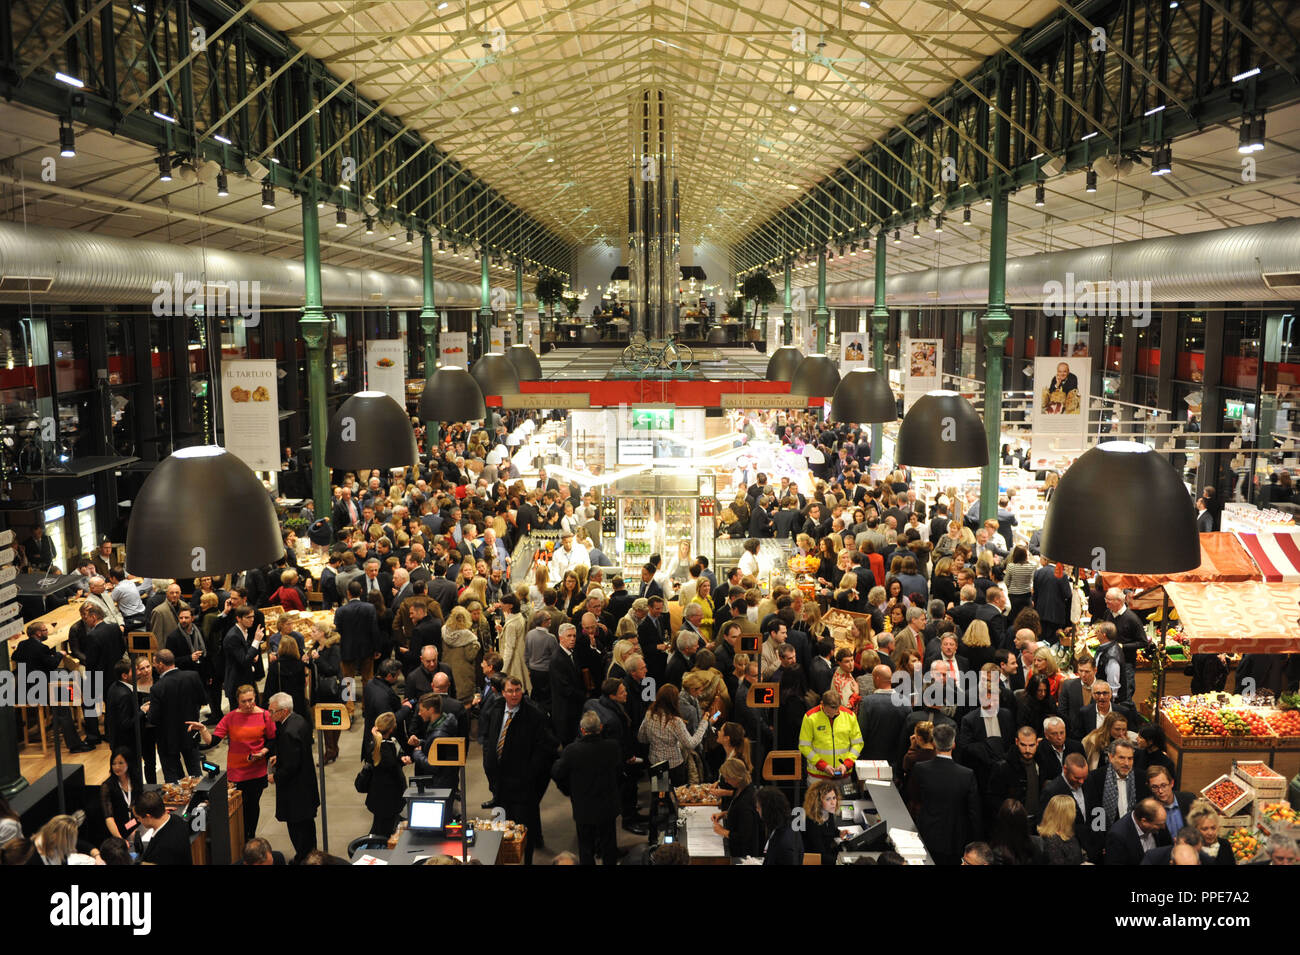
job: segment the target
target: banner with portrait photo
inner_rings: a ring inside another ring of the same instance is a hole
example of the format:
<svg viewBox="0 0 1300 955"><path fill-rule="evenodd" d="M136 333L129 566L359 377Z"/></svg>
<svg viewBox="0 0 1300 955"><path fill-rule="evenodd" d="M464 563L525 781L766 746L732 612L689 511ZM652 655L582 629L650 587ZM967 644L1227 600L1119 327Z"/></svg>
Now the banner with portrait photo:
<svg viewBox="0 0 1300 955"><path fill-rule="evenodd" d="M839 357L839 368L841 376L855 369L867 369L870 364L870 357L867 332L844 332L839 335L840 352Z"/></svg>
<svg viewBox="0 0 1300 955"><path fill-rule="evenodd" d="M1053 462L1065 455L1074 455L1086 448L1091 365L1089 357L1048 357L1034 358L1031 463L1035 465Z"/></svg>
<svg viewBox="0 0 1300 955"><path fill-rule="evenodd" d="M279 414L277 395L277 365L274 359L240 360L226 360L221 363L222 383L222 418L224 447L255 471L280 471Z"/></svg>
<svg viewBox="0 0 1300 955"><path fill-rule="evenodd" d="M391 397L401 405L405 406L405 343L404 339L376 340L367 340L366 346L367 376L369 390L383 392Z"/></svg>
<svg viewBox="0 0 1300 955"><path fill-rule="evenodd" d="M448 332L444 331L439 338L439 347L441 367L453 367L468 368L468 332Z"/></svg>
<svg viewBox="0 0 1300 955"><path fill-rule="evenodd" d="M904 399L905 411L919 398L929 392L942 388L942 359L943 343L941 339L907 339L903 356Z"/></svg>

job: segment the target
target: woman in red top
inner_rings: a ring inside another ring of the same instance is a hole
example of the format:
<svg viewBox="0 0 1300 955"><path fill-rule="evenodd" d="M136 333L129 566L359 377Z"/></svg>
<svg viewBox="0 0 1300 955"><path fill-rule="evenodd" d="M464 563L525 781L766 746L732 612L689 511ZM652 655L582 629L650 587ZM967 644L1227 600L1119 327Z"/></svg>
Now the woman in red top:
<svg viewBox="0 0 1300 955"><path fill-rule="evenodd" d="M298 579L297 573L289 568L281 573L281 586L271 594L269 601L271 605L280 605L285 610L304 611L305 607L301 595L296 586Z"/></svg>
<svg viewBox="0 0 1300 955"><path fill-rule="evenodd" d="M270 753L270 744L275 736L276 725L269 713L256 705L256 689L250 685L239 686L236 695L237 709L226 713L213 730L198 722L186 722L189 729L200 733L204 748L210 748L222 739L228 740L227 776L242 794L245 842L256 834L260 810L260 799L268 783L267 758Z"/></svg>

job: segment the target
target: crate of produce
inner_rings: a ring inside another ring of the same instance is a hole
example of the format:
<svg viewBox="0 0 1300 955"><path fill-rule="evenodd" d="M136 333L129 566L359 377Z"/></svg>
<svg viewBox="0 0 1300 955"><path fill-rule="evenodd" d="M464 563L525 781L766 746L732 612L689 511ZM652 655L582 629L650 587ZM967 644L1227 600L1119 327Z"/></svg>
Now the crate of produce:
<svg viewBox="0 0 1300 955"><path fill-rule="evenodd" d="M1248 862L1257 856L1261 846L1260 833L1248 827L1236 829L1229 833L1227 837L1237 863L1242 864Z"/></svg>
<svg viewBox="0 0 1300 955"><path fill-rule="evenodd" d="M1253 801L1253 790L1248 786L1224 773L1200 791L1223 816L1232 816L1239 809Z"/></svg>
<svg viewBox="0 0 1300 955"><path fill-rule="evenodd" d="M1244 829L1253 829L1255 825L1255 816L1253 812L1248 812L1231 816L1220 815L1218 820L1220 830L1226 833L1237 830Z"/></svg>
<svg viewBox="0 0 1300 955"><path fill-rule="evenodd" d="M1300 710L1289 709L1274 711L1267 717L1267 721L1272 731L1284 741L1292 744L1300 742Z"/></svg>
<svg viewBox="0 0 1300 955"><path fill-rule="evenodd" d="M1234 775L1255 791L1256 799L1277 800L1285 799L1288 783L1286 778L1261 761L1253 760L1239 760L1234 763Z"/></svg>
<svg viewBox="0 0 1300 955"><path fill-rule="evenodd" d="M1255 808L1256 827L1265 835L1279 834L1294 838L1300 835L1300 816L1286 801L1256 801Z"/></svg>

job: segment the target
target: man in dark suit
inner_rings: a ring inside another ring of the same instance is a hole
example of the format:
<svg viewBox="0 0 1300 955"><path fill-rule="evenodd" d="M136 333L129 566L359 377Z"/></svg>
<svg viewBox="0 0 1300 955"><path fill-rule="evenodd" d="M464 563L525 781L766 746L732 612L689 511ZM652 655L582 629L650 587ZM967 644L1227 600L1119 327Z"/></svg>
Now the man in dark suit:
<svg viewBox="0 0 1300 955"><path fill-rule="evenodd" d="M578 732L578 723L586 695L574 656L576 641L576 629L573 624L565 622L559 625L558 640L559 647L551 656L549 674L551 694L551 714L555 733L561 745L566 745L574 740Z"/></svg>
<svg viewBox="0 0 1300 955"><path fill-rule="evenodd" d="M320 800L313 756L313 729L305 718L293 711L293 699L288 693L274 693L268 702L268 711L278 725L274 742L274 753L267 764L275 789L275 815L277 820L286 823L290 839L295 851L294 862L299 862L317 846L315 819Z"/></svg>
<svg viewBox="0 0 1300 955"><path fill-rule="evenodd" d="M1042 781L1036 756L1039 740L1032 726L1023 726L1017 731L1014 750L993 766L986 789L986 812L989 819L995 818L999 808L1005 799L1014 799L1023 805L1031 825L1036 825L1040 819L1043 806L1041 799Z"/></svg>
<svg viewBox="0 0 1300 955"><path fill-rule="evenodd" d="M1055 634L1059 630L1069 626L1071 601L1070 586L1068 579L1064 577L1056 577L1055 563L1045 562L1033 575L1033 606L1040 616L1043 639L1050 642L1055 642Z"/></svg>
<svg viewBox="0 0 1300 955"><path fill-rule="evenodd" d="M974 772L952 760L956 734L951 725L935 725L933 733L936 755L934 759L916 764L913 773L921 808L916 818L917 830L928 852L938 865L955 865L959 863L966 844L979 838L981 831L981 816L978 791Z"/></svg>
<svg viewBox="0 0 1300 955"><path fill-rule="evenodd" d="M26 626L26 637L15 646L11 656L13 664L23 664L28 673L53 673L63 667L75 667L76 661L66 653L48 647L44 641L49 637L49 627L43 621L34 621ZM95 729L95 736L84 743L77 733L71 706L57 706L52 709L68 753L79 753L92 751L98 741L97 720L92 711L83 713L88 736ZM109 712L105 729L111 744L115 737L114 714ZM101 686L105 688L105 699L112 699L112 684L106 680ZM134 714L134 708L129 706L127 713ZM66 675L71 682L72 674L70 670ZM132 740L131 749L136 749Z"/></svg>
<svg viewBox="0 0 1300 955"><path fill-rule="evenodd" d="M1166 811L1153 799L1144 799L1133 810L1116 820L1110 827L1106 835L1104 865L1139 865L1147 852L1162 846L1171 846L1173 841L1166 828Z"/></svg>
<svg viewBox="0 0 1300 955"><path fill-rule="evenodd" d="M135 752L135 721L138 715L142 722L146 719L131 681L133 666L131 660L121 659L114 666L114 680L105 693L105 734L112 750L125 746Z"/></svg>
<svg viewBox="0 0 1300 955"><path fill-rule="evenodd" d="M492 783L494 800L504 809L507 818L527 826L528 836L525 849L525 864L531 865L534 849L544 844L540 816L540 802L547 786L558 743L547 717L539 708L525 699L522 681L515 677L507 677L504 690L504 706L493 709L484 732L484 769Z"/></svg>
<svg viewBox="0 0 1300 955"><path fill-rule="evenodd" d="M654 580L655 568L653 564L647 563L642 567L641 574L641 582L638 596L648 599L654 596L658 596L662 597L662 588L657 581Z"/></svg>
<svg viewBox="0 0 1300 955"><path fill-rule="evenodd" d="M235 624L224 636L222 648L225 665L224 687L229 701L230 710L237 710L237 692L239 687L245 685L255 685L261 668L261 650L264 632L260 626L253 630L255 617L253 608L245 603L235 610Z"/></svg>
<svg viewBox="0 0 1300 955"><path fill-rule="evenodd" d="M362 586L364 595L377 591L382 598L385 607L391 606L394 597L392 575L386 571L382 570L380 561L376 558L368 558L364 566L364 576L358 581Z"/></svg>
<svg viewBox="0 0 1300 955"><path fill-rule="evenodd" d="M133 801L132 811L138 824L133 847L138 854L140 862L163 866L188 866L193 864L191 849L191 831L185 820L172 817L165 807L160 792L156 790L148 790L137 795Z"/></svg>
<svg viewBox="0 0 1300 955"><path fill-rule="evenodd" d="M760 495L755 500L751 511L748 532L749 538L768 538L772 536L772 520L765 506L771 499Z"/></svg>
<svg viewBox="0 0 1300 955"><path fill-rule="evenodd" d="M620 769L622 762L620 743L602 735L603 724L597 711L589 710L582 715L579 725L581 736L566 747L552 768L551 775L561 792L570 798L578 837L580 865L593 865L598 855L605 866L617 865L617 845L615 823L620 811Z"/></svg>
<svg viewBox="0 0 1300 955"><path fill-rule="evenodd" d="M627 614L636 598L627 589L624 579L620 576L616 576L611 582L613 589L609 596L608 605L605 612L602 616L609 616L615 623ZM609 627L612 634L614 627Z"/></svg>
<svg viewBox="0 0 1300 955"><path fill-rule="evenodd" d="M1132 699L1135 686L1136 654L1139 649L1146 647L1148 643L1143 622L1139 616L1126 606L1126 599L1123 591L1117 588L1111 588L1106 591L1105 598L1108 620L1115 625L1114 639L1122 655L1123 675L1123 694L1117 694L1117 699L1127 701Z"/></svg>
<svg viewBox="0 0 1300 955"><path fill-rule="evenodd" d="M831 688L835 665L832 656L835 652L835 644L833 638L825 637L817 642L809 665L808 674L809 687L819 696Z"/></svg>
<svg viewBox="0 0 1300 955"><path fill-rule="evenodd" d="M980 705L968 712L960 719L957 746L957 752L961 763L974 771L981 790L986 792L990 774L994 766L1012 753L1016 730L1015 720L1010 710L998 708L996 690L987 671L980 674Z"/></svg>
<svg viewBox="0 0 1300 955"><path fill-rule="evenodd" d="M1045 784L1039 804L1045 807L1055 795L1070 796L1077 806L1074 827L1075 836L1084 852L1094 862L1099 861L1099 848L1090 824L1096 807L1088 800L1087 785L1089 772L1086 758L1081 754L1072 754L1066 757L1063 773Z"/></svg>
<svg viewBox="0 0 1300 955"><path fill-rule="evenodd" d="M83 606L83 618L87 629L80 645L87 673L98 675L102 686L107 687L112 679L114 665L127 652L121 626L106 621L100 607L87 601ZM85 720L86 745L93 747L102 741L97 716L92 716Z"/></svg>
<svg viewBox="0 0 1300 955"><path fill-rule="evenodd" d="M334 614L334 625L340 636L340 655L343 678L353 680L353 697L356 682L368 683L373 671L375 655L380 641L377 611L373 605L359 599L363 592L361 580L353 580L348 585L348 599ZM352 699L345 694L350 715L354 710Z"/></svg>
<svg viewBox="0 0 1300 955"><path fill-rule="evenodd" d="M185 724L198 721L200 709L206 700L205 690L197 671L180 669L171 650L163 649L156 654L155 663L159 674L150 691L148 719L154 730L157 749L165 782L175 782L181 778L182 761L187 775L198 777L201 773L201 763L197 743Z"/></svg>
<svg viewBox="0 0 1300 955"><path fill-rule="evenodd" d="M1072 753L1083 754L1083 749L1080 743L1068 737L1066 724L1061 717L1050 717L1044 722L1043 737L1038 745L1036 757L1039 767L1040 778L1045 781L1054 779L1064 771L1066 758Z"/></svg>
<svg viewBox="0 0 1300 955"><path fill-rule="evenodd" d="M1108 763L1090 775L1085 787L1087 800L1091 807L1100 807L1101 813L1089 822L1098 833L1106 832L1133 809L1139 801L1136 775L1134 771L1134 745L1126 739L1112 740L1107 749Z"/></svg>
<svg viewBox="0 0 1300 955"><path fill-rule="evenodd" d="M773 518L773 536L778 539L792 539L796 535L803 520L798 508L798 502L793 496L787 496L780 502L781 508Z"/></svg>
<svg viewBox="0 0 1300 955"><path fill-rule="evenodd" d="M1075 657L1075 670L1079 679L1067 679L1062 682L1058 691L1058 709L1066 723L1067 728L1072 734L1078 721L1080 712L1084 706L1092 705L1092 688L1096 678L1096 672L1091 655L1085 652Z"/></svg>
<svg viewBox="0 0 1300 955"><path fill-rule="evenodd" d="M892 686L892 672L887 664L879 664L872 671L873 692L863 697L859 704L857 717L864 744L858 759L888 760L895 767L900 766L902 755L898 748L898 740L910 708L895 695Z"/></svg>
<svg viewBox="0 0 1300 955"><path fill-rule="evenodd" d="M345 527L356 527L361 518L361 510L352 498L351 489L346 487L341 490L340 498L335 502L331 514L331 523L334 530L338 531Z"/></svg>
<svg viewBox="0 0 1300 955"><path fill-rule="evenodd" d="M658 596L649 599L649 612L638 628L638 642L650 676L659 684L665 683L668 647L669 642L665 632L668 623L663 598Z"/></svg>
<svg viewBox="0 0 1300 955"><path fill-rule="evenodd" d="M453 581L446 578L447 566L444 562L438 562L435 566L433 575L428 584L427 591L427 596L438 603L442 612L442 619L446 619L456 604L458 593L456 585Z"/></svg>
<svg viewBox="0 0 1300 955"><path fill-rule="evenodd" d="M405 738L405 724L412 702L402 700L393 686L402 678L401 664L391 659L382 662L375 677L365 684L363 690L364 739L368 738L378 716L385 712L393 712L397 718L398 727L395 735L399 740Z"/></svg>
<svg viewBox="0 0 1300 955"><path fill-rule="evenodd" d="M1093 703L1080 708L1073 731L1073 738L1081 740L1090 732L1101 726L1107 714L1113 710L1124 715L1132 726L1136 724L1136 712L1129 703L1111 703L1115 691L1105 682L1099 679L1094 682Z"/></svg>

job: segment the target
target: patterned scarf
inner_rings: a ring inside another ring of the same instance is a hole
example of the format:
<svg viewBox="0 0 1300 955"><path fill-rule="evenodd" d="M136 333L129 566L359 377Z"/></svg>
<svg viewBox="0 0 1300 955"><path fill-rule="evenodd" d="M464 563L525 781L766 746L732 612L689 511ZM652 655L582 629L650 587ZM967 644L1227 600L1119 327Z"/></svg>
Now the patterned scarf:
<svg viewBox="0 0 1300 955"><path fill-rule="evenodd" d="M1106 771L1103 790L1103 804L1107 825L1113 824L1119 818L1118 778L1113 767L1108 765ZM1131 771L1124 781L1127 793L1127 800L1126 805L1130 813L1136 806L1135 776Z"/></svg>

